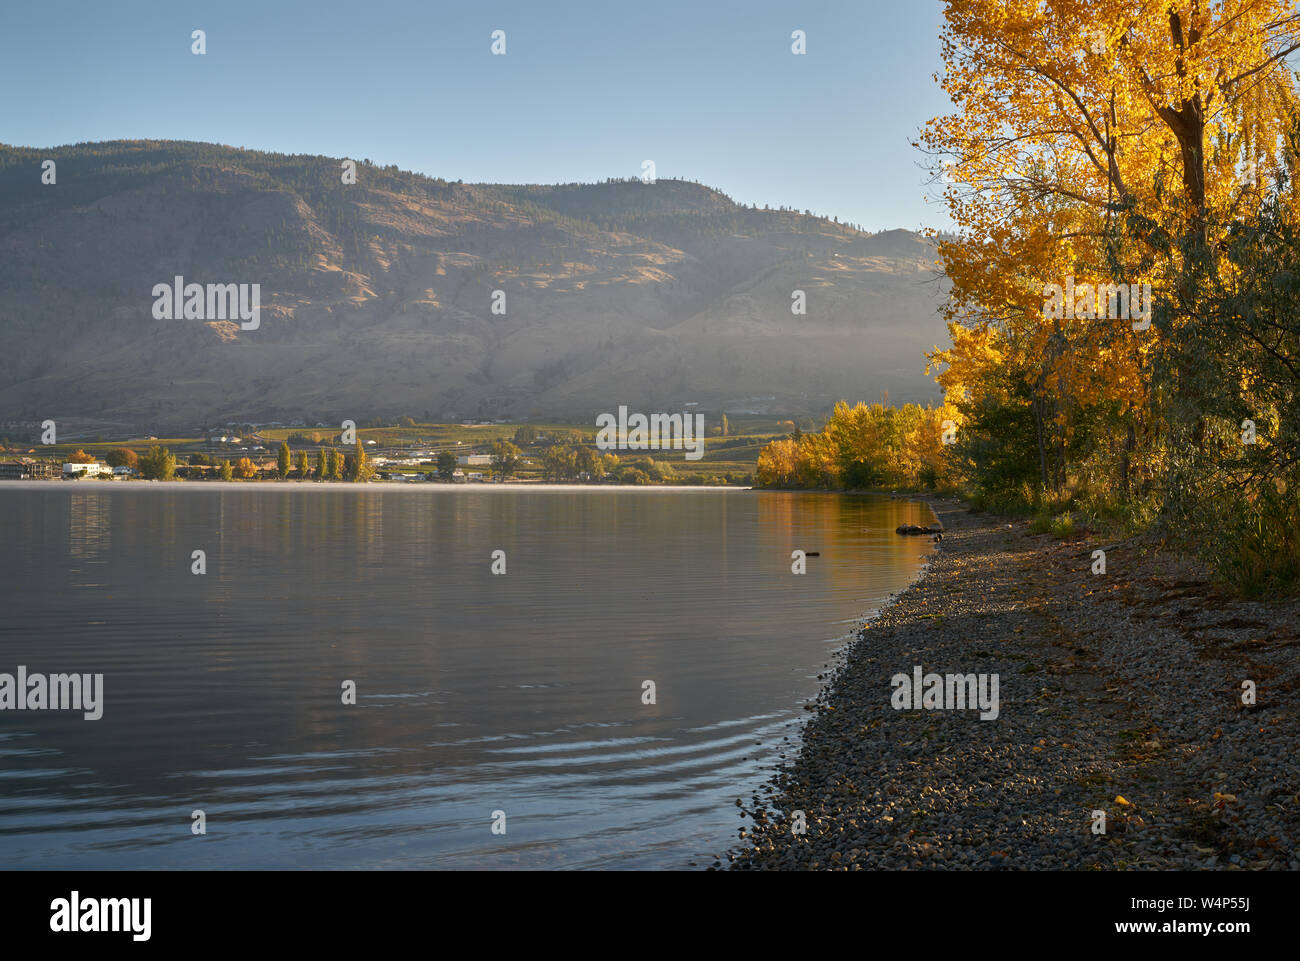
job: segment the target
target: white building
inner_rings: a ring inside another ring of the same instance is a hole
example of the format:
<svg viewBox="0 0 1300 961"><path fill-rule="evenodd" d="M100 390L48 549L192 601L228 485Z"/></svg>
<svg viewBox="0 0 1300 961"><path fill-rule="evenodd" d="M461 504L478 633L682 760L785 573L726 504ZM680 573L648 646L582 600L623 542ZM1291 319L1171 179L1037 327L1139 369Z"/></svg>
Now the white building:
<svg viewBox="0 0 1300 961"><path fill-rule="evenodd" d="M63 463L63 477L94 477L104 474L112 475L113 471L106 464L94 463Z"/></svg>

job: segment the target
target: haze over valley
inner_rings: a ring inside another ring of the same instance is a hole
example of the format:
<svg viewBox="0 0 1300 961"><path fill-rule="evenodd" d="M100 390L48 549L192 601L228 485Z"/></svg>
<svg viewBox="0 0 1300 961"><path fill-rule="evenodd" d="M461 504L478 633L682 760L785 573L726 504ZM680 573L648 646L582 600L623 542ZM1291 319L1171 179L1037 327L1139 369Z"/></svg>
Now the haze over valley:
<svg viewBox="0 0 1300 961"><path fill-rule="evenodd" d="M356 161L356 184L342 183L342 158L282 155L179 141L118 141L52 149L0 147L0 408L8 421L59 419L158 432L221 421L308 422L410 415L427 420L587 417L621 403L642 410L719 409L795 415L823 414L838 399L937 402L941 394L925 373L923 352L947 341L937 308L945 294L930 240L902 229L872 235L809 213L744 207L713 188L682 180L511 186L449 182ZM178 276L188 282L261 284L261 324L252 331L231 320L155 320L153 288ZM57 183L41 184L44 160L56 161ZM795 290L805 294L806 314L791 312ZM494 290L504 293L504 312L493 313Z"/></svg>

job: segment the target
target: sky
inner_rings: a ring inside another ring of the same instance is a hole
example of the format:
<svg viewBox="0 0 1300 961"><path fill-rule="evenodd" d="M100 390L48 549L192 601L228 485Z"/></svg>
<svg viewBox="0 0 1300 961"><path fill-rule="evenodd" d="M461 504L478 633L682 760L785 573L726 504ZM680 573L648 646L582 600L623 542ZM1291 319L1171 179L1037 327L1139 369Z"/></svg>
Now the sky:
<svg viewBox="0 0 1300 961"><path fill-rule="evenodd" d="M924 122L951 107L932 76L942 68L938 53L939 0L706 0L661 2L597 0L447 3L430 0L119 2L73 0L58 5L6 2L0 10L0 87L6 91L0 142L33 148L112 139L185 139L279 152L356 158L464 182L565 183L640 176L644 160L653 160L658 178L685 178L718 188L740 203L806 209L872 230L951 226L912 143ZM205 30L206 54L191 53L195 29ZM791 53L795 29L805 31L806 54ZM495 30L505 31L505 55L491 54Z"/></svg>

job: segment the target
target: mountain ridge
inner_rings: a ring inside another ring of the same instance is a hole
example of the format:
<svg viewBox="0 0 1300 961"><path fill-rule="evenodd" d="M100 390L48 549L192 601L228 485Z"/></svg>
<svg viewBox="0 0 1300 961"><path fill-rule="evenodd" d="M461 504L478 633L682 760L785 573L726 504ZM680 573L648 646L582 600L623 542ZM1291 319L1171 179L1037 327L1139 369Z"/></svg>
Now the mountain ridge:
<svg viewBox="0 0 1300 961"><path fill-rule="evenodd" d="M552 185L465 184L356 161L357 184L341 183L343 158L268 153L187 141L111 141L54 148L0 148L0 420L94 418L155 430L222 421L327 421L411 414L435 419L585 416L626 404L633 409L680 409L682 404L800 414L821 412L839 398L938 401L939 391L923 374L923 352L947 336L936 310L947 286L936 273L933 244L908 230L868 234L811 214L741 206L714 188L681 179ZM262 312L256 331L225 320L155 320L151 290L179 275L188 282L260 284ZM56 162L56 183L41 184L42 161ZM805 291L807 314L791 313L793 291ZM492 313L495 291L504 292L506 313Z"/></svg>

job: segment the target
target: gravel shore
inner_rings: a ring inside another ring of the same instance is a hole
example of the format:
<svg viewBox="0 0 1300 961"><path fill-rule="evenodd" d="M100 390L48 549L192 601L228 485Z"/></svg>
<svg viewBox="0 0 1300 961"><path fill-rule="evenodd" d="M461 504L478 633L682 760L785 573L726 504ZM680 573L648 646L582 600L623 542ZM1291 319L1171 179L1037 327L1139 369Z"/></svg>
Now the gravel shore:
<svg viewBox="0 0 1300 961"><path fill-rule="evenodd" d="M1295 696L1300 685L1300 604L1242 603L1225 594L1192 561L1147 541L1107 544L1084 535L1062 540L1030 533L1027 522L970 513L957 501L929 500L945 533L923 576L862 630L809 712L800 753L744 804L739 846L725 856L732 869L1139 869L1300 870L1300 714ZM895 674L911 675L918 664L925 673L999 675L997 719L981 720L979 710L897 710L890 705ZM1093 550L1106 551L1106 574L1093 574ZM1257 685L1255 705L1242 704L1242 681ZM1094 833L1096 811L1105 811L1105 833ZM803 811L807 833L796 833L795 811Z"/></svg>

